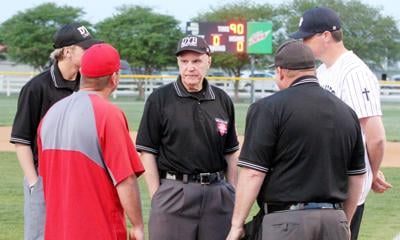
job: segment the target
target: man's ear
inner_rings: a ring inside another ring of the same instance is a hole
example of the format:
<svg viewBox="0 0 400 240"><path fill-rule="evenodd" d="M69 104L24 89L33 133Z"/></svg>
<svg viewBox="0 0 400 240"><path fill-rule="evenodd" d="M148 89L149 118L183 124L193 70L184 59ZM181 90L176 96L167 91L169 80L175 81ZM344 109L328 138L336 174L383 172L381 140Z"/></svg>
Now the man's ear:
<svg viewBox="0 0 400 240"><path fill-rule="evenodd" d="M63 53L63 57L66 58L71 56L71 47L63 47L62 49Z"/></svg>
<svg viewBox="0 0 400 240"><path fill-rule="evenodd" d="M324 43L325 42L332 41L332 32L328 31L326 31L322 33Z"/></svg>
<svg viewBox="0 0 400 240"><path fill-rule="evenodd" d="M279 81L282 81L284 78L283 73L284 75L284 69L280 68L282 67L277 67L278 77L279 75Z"/></svg>
<svg viewBox="0 0 400 240"><path fill-rule="evenodd" d="M118 86L119 82L119 73L115 72L111 75L109 82L109 85L110 83L113 89L114 89Z"/></svg>

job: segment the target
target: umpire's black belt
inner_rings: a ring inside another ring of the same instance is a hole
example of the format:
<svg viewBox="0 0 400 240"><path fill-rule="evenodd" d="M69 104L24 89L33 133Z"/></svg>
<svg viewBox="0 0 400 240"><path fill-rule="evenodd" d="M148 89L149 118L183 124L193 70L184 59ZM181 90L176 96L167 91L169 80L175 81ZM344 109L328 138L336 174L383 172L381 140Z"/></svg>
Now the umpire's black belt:
<svg viewBox="0 0 400 240"><path fill-rule="evenodd" d="M160 178L172 180L182 181L184 183L193 182L203 184L211 184L217 182L218 182L224 179L224 173L223 171L211 173L188 174L175 173L173 172L162 171L160 173Z"/></svg>
<svg viewBox="0 0 400 240"><path fill-rule="evenodd" d="M307 203L301 203L287 204L283 203L277 204L269 204L265 203L264 206L264 210L266 214L273 213L273 212L292 211L300 210L319 209L339 209L337 210L343 209L342 203L331 203L313 202L309 202Z"/></svg>

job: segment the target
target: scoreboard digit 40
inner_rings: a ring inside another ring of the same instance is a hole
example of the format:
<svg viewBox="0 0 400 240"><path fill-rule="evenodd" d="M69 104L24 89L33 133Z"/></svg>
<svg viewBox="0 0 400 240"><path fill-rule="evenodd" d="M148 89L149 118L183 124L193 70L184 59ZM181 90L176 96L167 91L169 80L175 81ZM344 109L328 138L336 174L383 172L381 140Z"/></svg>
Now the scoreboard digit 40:
<svg viewBox="0 0 400 240"><path fill-rule="evenodd" d="M204 37L213 52L244 53L265 54L272 53L272 38L271 34L272 28L272 24L268 22L264 23L240 21L232 21L228 22L187 22L186 34L197 35Z"/></svg>

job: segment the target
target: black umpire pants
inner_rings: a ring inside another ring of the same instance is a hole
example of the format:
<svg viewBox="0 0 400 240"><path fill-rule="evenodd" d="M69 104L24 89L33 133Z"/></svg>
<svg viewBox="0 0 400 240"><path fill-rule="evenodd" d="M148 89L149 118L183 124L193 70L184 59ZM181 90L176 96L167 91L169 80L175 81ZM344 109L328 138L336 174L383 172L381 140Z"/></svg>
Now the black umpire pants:
<svg viewBox="0 0 400 240"><path fill-rule="evenodd" d="M358 238L360 228L363 214L364 210L364 204L357 206L356 210L352 219L350 227L351 231L351 240L357 240Z"/></svg>
<svg viewBox="0 0 400 240"><path fill-rule="evenodd" d="M233 187L225 181L221 181L207 185L203 185L199 183L184 183L180 181L162 179L160 187L153 196L151 203L151 209L149 223L149 236L150 240L180 240L221 240L225 239L230 229L235 196Z"/></svg>

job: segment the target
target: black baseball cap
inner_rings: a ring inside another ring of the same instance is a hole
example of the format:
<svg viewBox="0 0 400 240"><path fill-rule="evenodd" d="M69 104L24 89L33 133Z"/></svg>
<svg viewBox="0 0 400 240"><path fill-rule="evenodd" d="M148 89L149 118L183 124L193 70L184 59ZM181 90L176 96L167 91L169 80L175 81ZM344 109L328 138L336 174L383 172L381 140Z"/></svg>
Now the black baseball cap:
<svg viewBox="0 0 400 240"><path fill-rule="evenodd" d="M187 51L191 51L203 54L205 54L209 55L211 51L210 50L208 43L206 42L204 38L200 37L201 36L188 35L180 40L178 44L176 52L176 56L179 56L182 52Z"/></svg>
<svg viewBox="0 0 400 240"><path fill-rule="evenodd" d="M275 60L274 67L280 67L286 69L296 70L314 68L315 66L315 59L311 48L306 45L301 41L297 40L290 40L280 45L275 54Z"/></svg>
<svg viewBox="0 0 400 240"><path fill-rule="evenodd" d="M56 48L60 48L72 45L77 45L83 48L83 49L87 49L93 45L96 44L101 43L103 42L92 38L91 34L90 33L85 26L77 22L72 22L74 23L67 24L63 26L54 34L53 39L54 43L53 47Z"/></svg>
<svg viewBox="0 0 400 240"><path fill-rule="evenodd" d="M299 30L296 32L289 35L292 38L297 39L301 39L305 38L310 37L318 33L322 33L326 31L331 31L329 32L335 31L341 29L341 22L339 17L337 13L333 10L329 8L325 7L315 7L304 12L304 13L299 23Z"/></svg>

